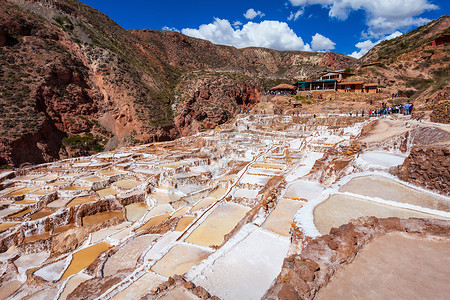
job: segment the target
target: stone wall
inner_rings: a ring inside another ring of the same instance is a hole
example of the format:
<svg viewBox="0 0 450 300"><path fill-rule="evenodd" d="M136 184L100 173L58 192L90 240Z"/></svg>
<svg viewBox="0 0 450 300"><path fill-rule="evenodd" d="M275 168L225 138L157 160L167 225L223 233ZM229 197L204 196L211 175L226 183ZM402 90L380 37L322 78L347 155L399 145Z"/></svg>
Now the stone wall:
<svg viewBox="0 0 450 300"><path fill-rule="evenodd" d="M450 195L450 174L449 170L450 166L450 150L448 146L413 146L409 155L401 166L398 167L398 176L400 179L429 189L436 190L446 195Z"/></svg>

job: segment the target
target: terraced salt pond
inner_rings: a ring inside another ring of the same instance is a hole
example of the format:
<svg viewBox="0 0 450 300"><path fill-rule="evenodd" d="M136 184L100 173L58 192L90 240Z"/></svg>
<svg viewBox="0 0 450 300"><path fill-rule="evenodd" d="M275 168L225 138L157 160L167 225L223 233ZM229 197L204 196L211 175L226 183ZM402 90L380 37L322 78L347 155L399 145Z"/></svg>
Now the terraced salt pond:
<svg viewBox="0 0 450 300"><path fill-rule="evenodd" d="M7 237L2 242L16 241L14 234L24 232L24 238L0 254L0 270L7 273L7 280L1 280L0 295L13 294L12 299L57 299L66 299L73 291L80 298L113 299L140 299L174 274L180 274L222 299L261 299L279 273L286 255L302 245L290 245L291 226L311 225L302 232L310 238L318 235L315 224L323 234L355 217L368 215L408 217L412 216L445 218L449 208L445 197L410 187L380 175L404 158L381 150L337 158L349 160L354 172L363 172L360 177L347 177L350 173L342 174L346 181L334 182L311 168L334 145L348 147L361 128L352 118L341 117L353 125L346 131L325 126L315 126L307 129L290 117L258 116L253 120L245 116L238 119L238 126L204 132L172 142L164 142L138 146L78 159L71 159L21 171L21 176L0 182L6 188L0 191L0 238ZM193 299L194 295L182 286L175 286L155 296L159 299ZM246 130L246 122L255 122L270 135L264 136ZM291 132L273 131L273 122ZM320 122L329 122L325 117Z"/></svg>
<svg viewBox="0 0 450 300"><path fill-rule="evenodd" d="M73 258L69 266L64 273L60 279L64 279L70 276L79 272L94 262L97 257L103 252L107 250L111 247L108 243L102 242L83 249L73 254Z"/></svg>
<svg viewBox="0 0 450 300"><path fill-rule="evenodd" d="M126 206L125 207L126 213L126 217L128 221L132 221L133 222L138 220L142 218L145 214L148 211L149 207L146 203L139 202L137 203L130 204Z"/></svg>
<svg viewBox="0 0 450 300"><path fill-rule="evenodd" d="M202 248L187 244L177 244L169 250L169 252L152 266L152 270L163 276L168 277L172 276L176 274L181 275L185 273L194 266L198 264L210 255L213 251L203 248Z"/></svg>
<svg viewBox="0 0 450 300"><path fill-rule="evenodd" d="M223 203L212 212L189 236L186 240L187 242L203 246L221 245L224 240L224 236L229 233L245 215L249 210L249 208L235 203Z"/></svg>
<svg viewBox="0 0 450 300"><path fill-rule="evenodd" d="M331 196L324 202L318 205L314 210L314 223L321 234L328 234L332 227L338 227L349 222L352 219L367 216L374 216L380 218L394 217L405 218L425 218L450 219L440 216L421 212L409 209L382 204L357 197L341 194L335 194Z"/></svg>
<svg viewBox="0 0 450 300"><path fill-rule="evenodd" d="M348 192L371 197L383 198L381 199L403 203L407 203L423 207L450 212L450 198L445 197L421 191L407 186L386 177L372 175L370 176L365 176L353 178L339 189L340 192Z"/></svg>
<svg viewBox="0 0 450 300"><path fill-rule="evenodd" d="M318 294L317 299L445 299L450 293L449 277L450 273L448 267L450 263L450 243L446 240L415 236L407 236L401 233L394 233L377 238L364 247L350 265L344 266Z"/></svg>
<svg viewBox="0 0 450 300"><path fill-rule="evenodd" d="M303 204L303 202L295 200L284 199L280 199L276 207L270 214L266 220L263 224L262 227L270 230L278 234L285 236L289 236L289 232L295 215L297 211Z"/></svg>

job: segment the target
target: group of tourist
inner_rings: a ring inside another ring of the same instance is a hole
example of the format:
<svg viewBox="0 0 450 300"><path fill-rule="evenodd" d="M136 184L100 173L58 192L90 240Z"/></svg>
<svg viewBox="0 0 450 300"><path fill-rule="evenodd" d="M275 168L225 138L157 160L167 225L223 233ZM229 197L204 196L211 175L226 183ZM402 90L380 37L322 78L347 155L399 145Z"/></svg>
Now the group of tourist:
<svg viewBox="0 0 450 300"><path fill-rule="evenodd" d="M413 109L413 104L409 102L404 105L396 105L389 107L388 107L386 103L382 103L382 108L380 109L376 109L364 110L364 108L361 112L361 116L364 117L366 113L370 117L383 116L381 115L399 114L410 115ZM358 116L358 110L355 115ZM350 112L349 114L351 115L354 113Z"/></svg>

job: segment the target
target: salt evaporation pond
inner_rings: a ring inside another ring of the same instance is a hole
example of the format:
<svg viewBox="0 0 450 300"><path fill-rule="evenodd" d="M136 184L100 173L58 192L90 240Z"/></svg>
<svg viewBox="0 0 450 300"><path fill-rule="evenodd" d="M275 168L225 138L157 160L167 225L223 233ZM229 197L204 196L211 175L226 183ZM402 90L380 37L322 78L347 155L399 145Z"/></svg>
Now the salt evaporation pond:
<svg viewBox="0 0 450 300"><path fill-rule="evenodd" d="M284 199L280 199L275 209L271 212L269 216L263 224L262 227L270 230L278 234L285 236L289 236L289 232L295 215L297 211L303 204L302 202L296 200Z"/></svg>
<svg viewBox="0 0 450 300"><path fill-rule="evenodd" d="M323 191L323 187L319 183L299 180L298 180L289 184L286 191L283 196L284 198L295 199L295 200L304 199L310 201L319 197Z"/></svg>
<svg viewBox="0 0 450 300"><path fill-rule="evenodd" d="M440 216L392 206L386 205L356 197L340 194L335 194L331 196L324 202L318 205L314 210L314 223L321 234L328 234L332 227L339 227L340 225L347 224L350 220L365 216L374 216L378 218L396 217L403 218L428 218L447 219Z"/></svg>
<svg viewBox="0 0 450 300"><path fill-rule="evenodd" d="M198 264L210 255L213 251L206 249L191 245L185 244L178 244L173 247L158 261L151 267L152 270L163 276L168 277L175 275L182 275L194 266Z"/></svg>
<svg viewBox="0 0 450 300"><path fill-rule="evenodd" d="M149 207L146 203L142 203L140 202L138 203L133 203L126 206L125 207L127 220L130 221L134 222L138 220L143 217L149 208Z"/></svg>
<svg viewBox="0 0 450 300"><path fill-rule="evenodd" d="M364 165L368 167L372 166L377 167L387 168L400 165L405 161L406 156L392 153L388 152L374 151L370 151L362 154L360 156L356 161L359 165Z"/></svg>
<svg viewBox="0 0 450 300"><path fill-rule="evenodd" d="M221 249L222 255L212 262L205 261L209 266L191 281L205 288L212 294L226 300L245 299L260 299L264 294L281 270L281 266L289 246L289 239L266 231L247 224L247 228L243 228L243 231L248 230L252 231L244 239L236 242L231 249Z"/></svg>
<svg viewBox="0 0 450 300"><path fill-rule="evenodd" d="M339 189L340 192L348 192L371 197L377 197L382 199L404 203L407 203L432 209L435 209L450 212L450 199L442 196L436 195L418 190L412 188L395 181L389 178L375 175L367 176L355 177Z"/></svg>
<svg viewBox="0 0 450 300"><path fill-rule="evenodd" d="M215 209L189 236L186 240L186 242L204 246L221 245L224 240L224 236L232 231L233 229L250 209L247 207L234 203L224 203Z"/></svg>
<svg viewBox="0 0 450 300"><path fill-rule="evenodd" d="M135 267L139 258L142 254L160 235L148 234L150 235L143 235L136 238L128 243L124 245L113 255L107 260L104 266L103 270L104 276L108 276L113 275L124 269L130 269Z"/></svg>
<svg viewBox="0 0 450 300"><path fill-rule="evenodd" d="M339 271L335 275L327 285L318 292L317 299L445 299L450 295L449 272L450 260L450 244L447 240L433 239L425 237L406 235L402 233L393 233L375 239L362 249L351 264L345 266Z"/></svg>
<svg viewBox="0 0 450 300"><path fill-rule="evenodd" d="M73 254L73 258L69 266L64 273L61 279L64 279L70 276L79 272L94 262L97 257L102 253L107 250L111 247L108 243L102 242L86 248L85 248Z"/></svg>

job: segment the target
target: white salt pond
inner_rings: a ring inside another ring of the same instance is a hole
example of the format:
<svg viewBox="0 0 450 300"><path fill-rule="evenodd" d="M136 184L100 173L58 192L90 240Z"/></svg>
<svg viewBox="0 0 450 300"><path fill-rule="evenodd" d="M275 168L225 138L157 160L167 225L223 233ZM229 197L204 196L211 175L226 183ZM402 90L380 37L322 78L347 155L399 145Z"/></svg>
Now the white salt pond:
<svg viewBox="0 0 450 300"><path fill-rule="evenodd" d="M263 186L267 184L267 183L271 178L272 177L257 175L246 174L241 178L240 183L243 184L253 184Z"/></svg>
<svg viewBox="0 0 450 300"><path fill-rule="evenodd" d="M282 263L289 247L290 242L288 238L282 237L266 231L255 226L248 225L241 230L251 232L243 237L234 237L242 239L234 242L230 250L226 245L216 254L220 257L207 259L204 263L207 267L191 281L205 288L212 294L217 296L222 299L261 299L262 297L281 270ZM194 275L188 273L190 277Z"/></svg>
<svg viewBox="0 0 450 300"><path fill-rule="evenodd" d="M38 267L39 266L49 257L50 253L48 252L38 252L20 256L17 260L14 261L14 263L17 268L19 273L24 273L25 271L34 267Z"/></svg>
<svg viewBox="0 0 450 300"><path fill-rule="evenodd" d="M372 167L387 168L403 164L406 157L405 155L401 155L388 152L374 151L370 151L361 154L356 160L356 163L361 166L368 168Z"/></svg>
<svg viewBox="0 0 450 300"><path fill-rule="evenodd" d="M159 236L160 235L149 234L151 235L143 235L136 238L122 246L119 250L108 259L105 264L103 270L104 276L108 276L113 275L124 269L129 269L135 267L139 258L142 254Z"/></svg>
<svg viewBox="0 0 450 300"><path fill-rule="evenodd" d="M396 202L407 203L432 209L435 209L450 212L450 198L426 192L409 187L389 178L375 175L371 175L369 176L355 177L339 189L340 192L348 192L371 197L375 197Z"/></svg>
<svg viewBox="0 0 450 300"><path fill-rule="evenodd" d="M241 188L235 191L233 195L234 198L240 198L255 199L259 192L259 190L252 190Z"/></svg>
<svg viewBox="0 0 450 300"><path fill-rule="evenodd" d="M350 220L365 216L374 216L378 218L396 217L403 218L429 218L446 219L446 218L436 215L429 214L408 209L396 207L375 202L356 197L340 194L335 194L331 196L324 202L318 205L314 210L314 223L321 234L328 234L332 227L339 227L340 225L347 224Z"/></svg>
<svg viewBox="0 0 450 300"><path fill-rule="evenodd" d="M296 200L303 199L309 201L313 200L319 197L323 191L323 187L319 183L307 181L297 180L288 185L286 191L282 197Z"/></svg>
<svg viewBox="0 0 450 300"><path fill-rule="evenodd" d="M70 263L71 261L71 257L69 256L66 258L58 261L43 267L33 273L37 276L38 276L47 281L54 281L59 280Z"/></svg>

